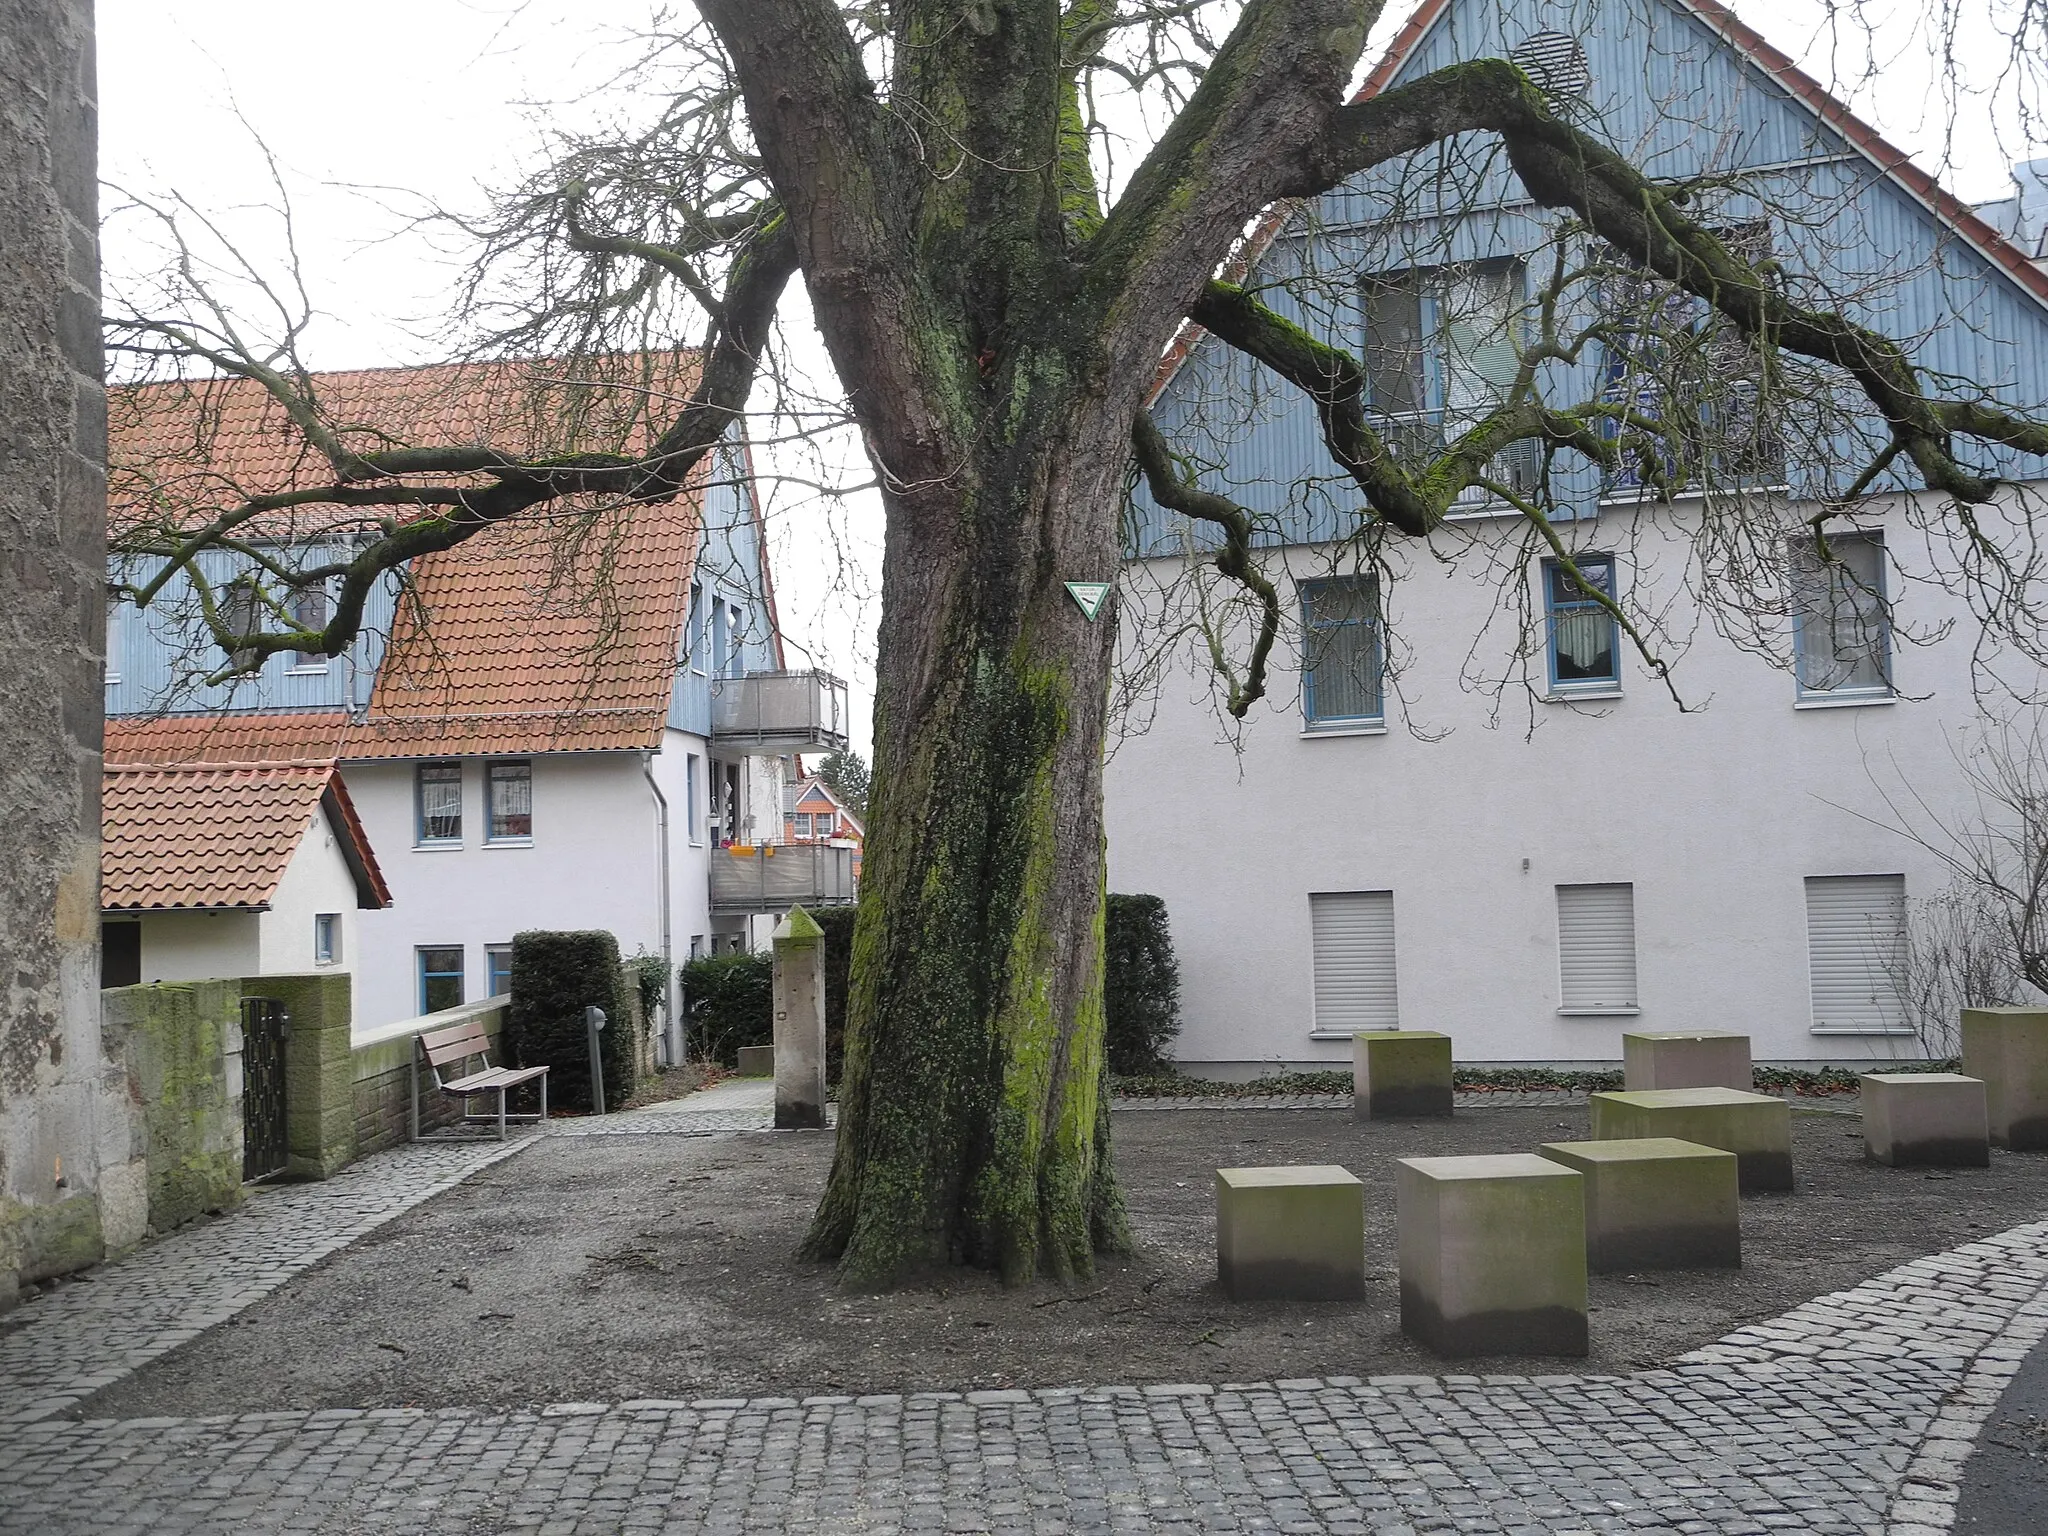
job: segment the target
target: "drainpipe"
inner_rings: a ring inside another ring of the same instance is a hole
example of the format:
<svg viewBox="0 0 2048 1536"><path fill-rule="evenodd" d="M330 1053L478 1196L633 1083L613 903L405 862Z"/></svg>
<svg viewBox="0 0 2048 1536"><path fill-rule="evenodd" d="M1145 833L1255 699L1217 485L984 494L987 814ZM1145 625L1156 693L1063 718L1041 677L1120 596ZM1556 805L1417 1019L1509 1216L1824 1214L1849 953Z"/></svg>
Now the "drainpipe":
<svg viewBox="0 0 2048 1536"><path fill-rule="evenodd" d="M641 755L643 775L654 797L657 820L661 951L664 965L662 1043L666 1065L681 1065L675 1038L675 1000L676 980L672 954L669 805L652 771L653 752L643 751Z"/></svg>

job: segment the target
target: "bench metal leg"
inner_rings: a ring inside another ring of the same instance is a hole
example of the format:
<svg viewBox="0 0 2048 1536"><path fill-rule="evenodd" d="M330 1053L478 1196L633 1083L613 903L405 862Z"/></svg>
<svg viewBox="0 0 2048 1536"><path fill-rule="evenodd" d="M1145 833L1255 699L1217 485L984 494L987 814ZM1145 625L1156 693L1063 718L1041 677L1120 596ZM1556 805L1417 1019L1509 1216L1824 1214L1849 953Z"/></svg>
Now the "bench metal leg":
<svg viewBox="0 0 2048 1536"><path fill-rule="evenodd" d="M420 1129L420 1103L418 1061L418 1051L415 1047L410 1056L410 1104L408 1140L415 1142L419 1139Z"/></svg>
<svg viewBox="0 0 2048 1536"><path fill-rule="evenodd" d="M539 1079L539 1123L545 1123L547 1119L547 1104L548 1082L545 1072Z"/></svg>
<svg viewBox="0 0 2048 1536"><path fill-rule="evenodd" d="M507 1099L507 1088L501 1085L498 1089L498 1138L501 1142L505 1140L507 1136L506 1107Z"/></svg>

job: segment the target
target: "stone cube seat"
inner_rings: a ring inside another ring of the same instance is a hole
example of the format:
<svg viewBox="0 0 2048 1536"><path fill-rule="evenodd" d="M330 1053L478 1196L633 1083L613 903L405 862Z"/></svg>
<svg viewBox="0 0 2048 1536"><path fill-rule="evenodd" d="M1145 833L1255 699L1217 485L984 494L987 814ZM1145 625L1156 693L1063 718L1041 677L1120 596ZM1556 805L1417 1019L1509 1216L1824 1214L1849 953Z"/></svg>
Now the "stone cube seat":
<svg viewBox="0 0 2048 1536"><path fill-rule="evenodd" d="M1576 1171L1533 1153L1397 1159L1398 1240L1402 1331L1442 1355L1585 1356L1588 1346L1584 1180Z"/></svg>
<svg viewBox="0 0 2048 1536"><path fill-rule="evenodd" d="M1360 1300L1364 1295L1364 1186L1349 1170L1334 1166L1275 1166L1216 1170L1218 1279L1225 1292L1234 1299Z"/></svg>
<svg viewBox="0 0 2048 1536"><path fill-rule="evenodd" d="M1860 1076L1866 1156L1888 1166L1988 1166L1990 1145L1986 1084L1977 1078L1953 1073L1871 1073Z"/></svg>
<svg viewBox="0 0 2048 1536"><path fill-rule="evenodd" d="M1375 1031L1354 1033L1354 1116L1360 1120L1449 1116L1452 1112L1452 1047L1449 1035L1431 1031Z"/></svg>
<svg viewBox="0 0 2048 1536"><path fill-rule="evenodd" d="M2016 1008L1963 1009L1961 1022L1963 1074L1982 1080L1986 1088L1989 1139L1992 1145L2015 1151L2048 1149L2048 1009Z"/></svg>
<svg viewBox="0 0 2048 1536"><path fill-rule="evenodd" d="M738 1051L738 1075L744 1077L772 1077L775 1072L775 1049L773 1045L741 1046Z"/></svg>
<svg viewBox="0 0 2048 1536"><path fill-rule="evenodd" d="M1730 1151L1667 1137L1644 1137L1615 1140L1544 1144L1539 1154L1579 1173L1584 1180L1585 1224L1588 1267L1596 1273L1740 1266L1741 1260L1738 1157Z"/></svg>
<svg viewBox="0 0 2048 1536"><path fill-rule="evenodd" d="M1624 1088L1631 1091L1702 1087L1723 1087L1747 1091L1753 1087L1750 1037L1745 1034L1713 1030L1629 1032L1623 1034Z"/></svg>
<svg viewBox="0 0 2048 1536"><path fill-rule="evenodd" d="M1726 1088L1697 1088L1593 1093L1590 1097L1591 1137L1594 1141L1666 1136L1735 1153L1742 1192L1789 1191L1794 1187L1790 1137L1789 1105L1774 1096Z"/></svg>

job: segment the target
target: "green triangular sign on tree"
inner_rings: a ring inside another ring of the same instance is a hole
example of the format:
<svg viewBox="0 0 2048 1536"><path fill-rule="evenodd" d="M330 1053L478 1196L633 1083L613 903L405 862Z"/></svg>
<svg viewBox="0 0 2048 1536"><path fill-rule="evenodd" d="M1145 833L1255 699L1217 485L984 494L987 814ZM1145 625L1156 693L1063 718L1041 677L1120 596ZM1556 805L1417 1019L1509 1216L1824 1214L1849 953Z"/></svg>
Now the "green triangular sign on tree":
<svg viewBox="0 0 2048 1536"><path fill-rule="evenodd" d="M1111 584L1106 582L1066 582L1065 587L1091 622L1096 618L1109 591Z"/></svg>

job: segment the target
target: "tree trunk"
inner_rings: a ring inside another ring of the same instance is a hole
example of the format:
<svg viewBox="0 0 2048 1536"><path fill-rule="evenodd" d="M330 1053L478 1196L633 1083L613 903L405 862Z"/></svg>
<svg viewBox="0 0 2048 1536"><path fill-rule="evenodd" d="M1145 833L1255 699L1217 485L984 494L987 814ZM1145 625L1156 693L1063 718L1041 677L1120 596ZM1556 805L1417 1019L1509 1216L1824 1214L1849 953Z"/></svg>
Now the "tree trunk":
<svg viewBox="0 0 2048 1536"><path fill-rule="evenodd" d="M1123 1214L1110 1166L1102 1007L1104 859L1100 764L1116 612L1109 602L1092 623L1064 588L1068 580L1113 581L1126 413L1057 384L1031 391L1030 407L987 412L976 459L941 496L928 487L892 498L886 551L873 777L863 891L855 936L837 1159L804 1252L839 1264L850 1283L880 1286L923 1266L963 1264L995 1269L1007 1283L1090 1275L1095 1254L1125 1247ZM1011 443L988 445L988 435L1021 418L1037 423Z"/></svg>

